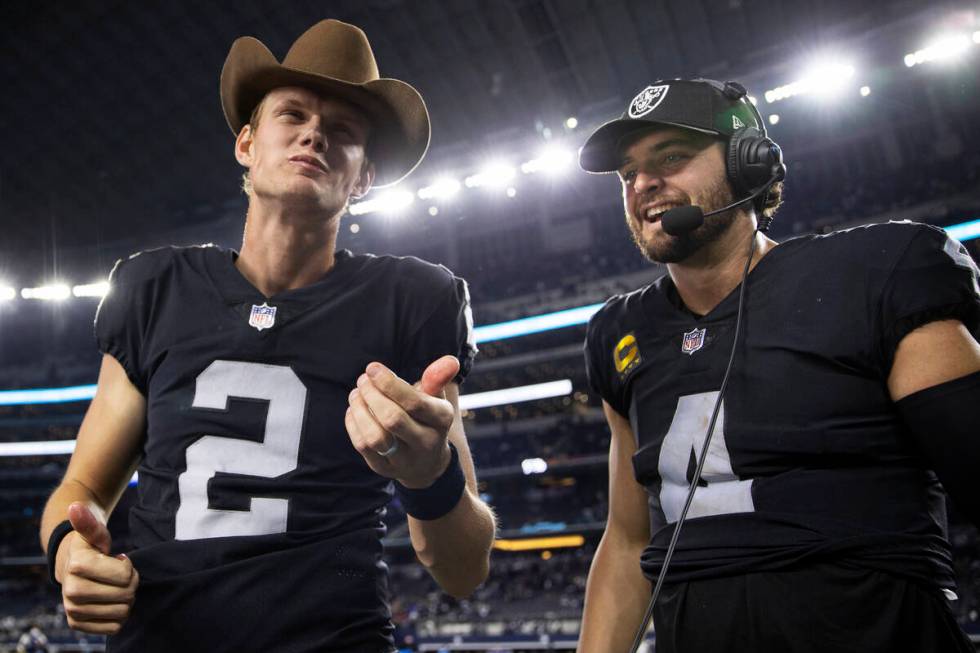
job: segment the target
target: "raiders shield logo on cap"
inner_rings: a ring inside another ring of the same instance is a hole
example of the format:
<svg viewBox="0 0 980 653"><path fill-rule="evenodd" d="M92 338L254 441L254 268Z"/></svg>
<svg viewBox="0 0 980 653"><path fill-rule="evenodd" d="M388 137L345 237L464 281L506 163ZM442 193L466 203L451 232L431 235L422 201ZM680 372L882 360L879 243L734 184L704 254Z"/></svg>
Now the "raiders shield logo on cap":
<svg viewBox="0 0 980 653"><path fill-rule="evenodd" d="M639 118L654 110L663 100L666 96L669 89L669 85L660 85L656 86L648 86L633 99L628 110L628 115L632 118Z"/></svg>
<svg viewBox="0 0 980 653"><path fill-rule="evenodd" d="M255 328L259 331L273 327L275 323L275 319L277 308L270 306L264 302L261 306L257 305L252 306L249 318L249 325Z"/></svg>

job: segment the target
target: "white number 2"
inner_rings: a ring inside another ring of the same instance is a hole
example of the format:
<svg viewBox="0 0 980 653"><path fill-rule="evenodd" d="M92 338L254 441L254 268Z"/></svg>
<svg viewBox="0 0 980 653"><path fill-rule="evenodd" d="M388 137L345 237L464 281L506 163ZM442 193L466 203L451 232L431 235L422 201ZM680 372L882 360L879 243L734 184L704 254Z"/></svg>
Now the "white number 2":
<svg viewBox="0 0 980 653"><path fill-rule="evenodd" d="M288 499L252 497L249 510L225 510L209 508L208 482L218 472L273 478L297 468L300 440L305 414L307 389L292 369L284 366L220 360L213 363L197 377L193 408L227 411L229 398L268 400L268 406L264 439L260 442L210 435L203 436L186 449L186 470L178 478L180 504L176 515L175 534L176 540L282 533L287 528Z"/></svg>
<svg viewBox="0 0 980 653"><path fill-rule="evenodd" d="M658 464L658 468L662 481L660 494L661 506L669 524L678 520L690 488L688 471L692 458L696 461L703 447L710 418L719 393L713 391L683 396L679 398L673 419L663 441ZM724 404L722 402L701 478L708 485L697 488L688 514L689 518L755 511L751 492L752 480L741 480L734 474L724 432Z"/></svg>

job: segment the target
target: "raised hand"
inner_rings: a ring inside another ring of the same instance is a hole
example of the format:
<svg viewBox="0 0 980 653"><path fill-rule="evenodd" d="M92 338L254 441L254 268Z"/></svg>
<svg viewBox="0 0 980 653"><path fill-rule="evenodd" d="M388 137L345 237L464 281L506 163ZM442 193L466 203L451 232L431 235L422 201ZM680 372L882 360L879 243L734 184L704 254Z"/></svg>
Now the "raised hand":
<svg viewBox="0 0 980 653"><path fill-rule="evenodd" d="M455 408L445 397L445 390L460 370L459 360L452 356L444 356L429 365L418 382L412 386L380 363L372 362L357 381L357 387L351 392L345 422L352 443L371 468L380 475L395 479L410 489L428 487L444 472L450 462L451 454L448 444L448 434L455 416Z"/></svg>
<svg viewBox="0 0 980 653"><path fill-rule="evenodd" d="M56 577L62 585L63 600L68 624L71 628L94 634L117 634L130 613L139 581L138 574L128 557L122 554L114 557L110 555L111 537L107 528L84 503L76 502L69 505L68 516L74 530L64 537L57 552Z"/></svg>

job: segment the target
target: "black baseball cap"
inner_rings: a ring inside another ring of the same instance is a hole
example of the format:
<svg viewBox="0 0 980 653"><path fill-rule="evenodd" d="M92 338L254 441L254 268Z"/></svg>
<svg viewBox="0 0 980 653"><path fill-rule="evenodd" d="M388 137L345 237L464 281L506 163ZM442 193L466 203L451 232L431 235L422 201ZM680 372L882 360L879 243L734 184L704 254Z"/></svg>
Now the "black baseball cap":
<svg viewBox="0 0 980 653"><path fill-rule="evenodd" d="M606 123L595 130L579 151L579 162L582 169L592 173L615 172L622 164L622 146L624 138L633 133L652 127L663 125L680 127L728 138L737 130L746 127L753 127L765 135L766 130L754 107L750 104L744 87L736 82L722 82L701 78L688 80L659 80L647 86L634 97L620 118Z"/></svg>

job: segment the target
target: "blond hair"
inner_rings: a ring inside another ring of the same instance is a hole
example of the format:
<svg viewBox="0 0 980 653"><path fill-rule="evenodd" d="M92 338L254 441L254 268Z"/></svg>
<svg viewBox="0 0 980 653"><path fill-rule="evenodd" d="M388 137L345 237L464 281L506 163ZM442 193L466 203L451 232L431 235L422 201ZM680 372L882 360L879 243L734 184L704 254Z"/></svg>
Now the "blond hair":
<svg viewBox="0 0 980 653"><path fill-rule="evenodd" d="M266 94L253 110L250 116L248 124L253 135L258 128L262 109L265 101L268 96ZM241 188L244 193L250 198L252 194L252 187L249 175L249 169L246 168L242 176L242 183Z"/></svg>

